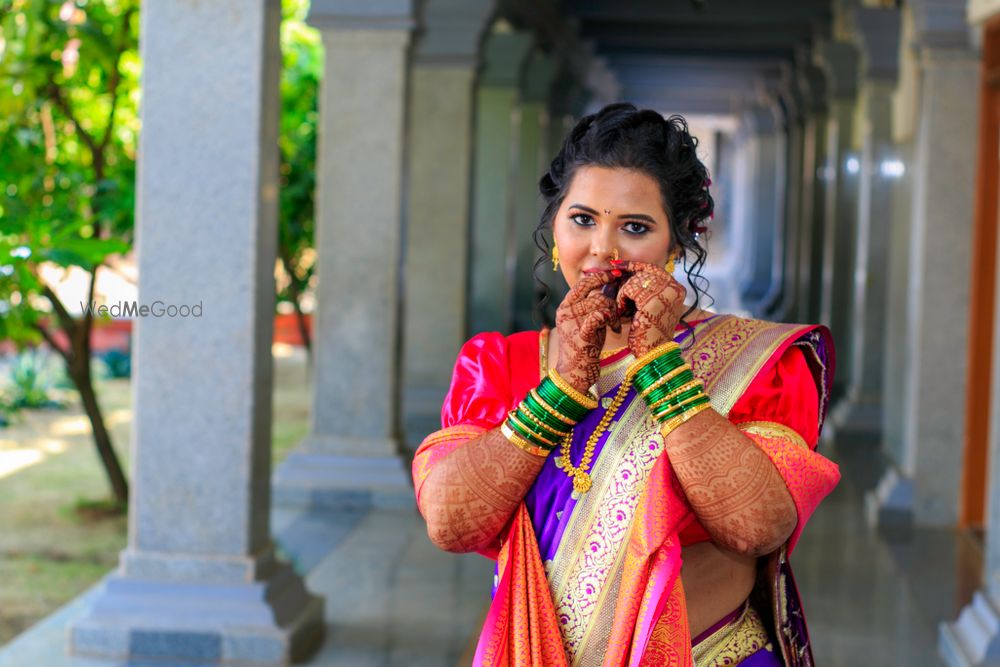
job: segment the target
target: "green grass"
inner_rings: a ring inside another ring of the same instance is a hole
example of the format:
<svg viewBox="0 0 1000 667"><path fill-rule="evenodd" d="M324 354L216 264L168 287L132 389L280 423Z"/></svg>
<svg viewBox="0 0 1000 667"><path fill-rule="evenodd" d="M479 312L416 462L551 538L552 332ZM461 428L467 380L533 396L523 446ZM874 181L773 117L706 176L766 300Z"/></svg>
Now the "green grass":
<svg viewBox="0 0 1000 667"><path fill-rule="evenodd" d="M78 402L69 394L70 409L64 411L26 410L9 429L0 429L0 462L5 452L32 450L41 453L41 460L0 478L0 646L88 588L118 563L118 554L126 546L127 518L109 511L108 486ZM309 393L304 358L276 357L272 456L276 465L306 435L308 428ZM108 426L122 463L128 469L128 443L131 423L130 384L126 379L97 380L97 389Z"/></svg>

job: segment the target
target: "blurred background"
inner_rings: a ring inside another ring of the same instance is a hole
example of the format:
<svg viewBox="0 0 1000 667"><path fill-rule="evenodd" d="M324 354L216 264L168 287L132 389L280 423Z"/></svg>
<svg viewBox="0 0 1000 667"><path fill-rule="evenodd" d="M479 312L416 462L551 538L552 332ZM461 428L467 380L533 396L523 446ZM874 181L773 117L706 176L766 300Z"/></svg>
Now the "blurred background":
<svg viewBox="0 0 1000 667"><path fill-rule="evenodd" d="M997 218L1000 151L1000 0L676 0L201 0L0 0L0 667L42 667L159 664L468 665L489 599L492 562L435 550L415 509L408 465L419 442L435 429L458 349L474 333L539 328L540 278L554 290L549 316L566 288L531 239L541 211L537 182L577 119L617 100L685 116L711 174L716 212L708 239L709 309L778 321L824 323L832 329L837 349L835 385L820 452L840 464L843 482L816 512L792 558L819 665L1000 665L1000 488L998 363Z"/></svg>

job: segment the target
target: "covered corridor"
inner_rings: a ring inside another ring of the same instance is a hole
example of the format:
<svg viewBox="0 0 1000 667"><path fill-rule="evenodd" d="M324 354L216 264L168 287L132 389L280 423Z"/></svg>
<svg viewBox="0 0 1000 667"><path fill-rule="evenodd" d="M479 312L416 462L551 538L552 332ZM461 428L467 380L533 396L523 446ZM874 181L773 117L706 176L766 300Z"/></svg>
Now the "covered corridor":
<svg viewBox="0 0 1000 667"><path fill-rule="evenodd" d="M206 317L137 326L133 489L128 546L116 571L91 592L0 651L2 667L166 663L277 665L308 654L313 665L465 665L488 598L491 564L478 556L453 556L432 549L415 511L408 466L417 443L439 425L439 411L461 343L477 332L537 329L534 230L540 215L537 180L578 117L618 99L687 117L711 173L716 207L706 269L715 310L772 320L828 324L837 344L836 382L821 452L841 465L845 481L819 509L793 559L820 665L1000 665L1000 510L1000 457L988 456L1000 438L995 382L997 170L1000 2L985 0L694 2L474 0L313 0L309 21L323 36L325 67L321 93L316 204L317 292L310 434L276 471L268 457L277 176L278 8L275 2L246 2L238 12L216 2L188 4L149 0L142 5L143 121L137 207L140 295L168 291L179 301L204 301ZM537 275L559 289L544 261Z"/></svg>

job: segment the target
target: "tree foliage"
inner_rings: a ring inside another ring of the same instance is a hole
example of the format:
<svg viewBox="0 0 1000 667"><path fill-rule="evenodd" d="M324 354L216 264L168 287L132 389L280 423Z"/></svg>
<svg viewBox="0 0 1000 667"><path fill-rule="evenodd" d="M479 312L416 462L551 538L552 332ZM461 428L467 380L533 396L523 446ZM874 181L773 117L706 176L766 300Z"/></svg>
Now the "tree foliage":
<svg viewBox="0 0 1000 667"><path fill-rule="evenodd" d="M279 146L281 157L280 222L279 229L279 259L281 270L278 281L278 300L291 303L299 317L299 329L306 346L310 348L310 336L304 320L301 304L303 294L310 289L314 271L314 196L319 83L322 71L322 52L318 32L303 23L308 4L305 0L285 0L281 36L283 59L281 87L282 113Z"/></svg>
<svg viewBox="0 0 1000 667"><path fill-rule="evenodd" d="M62 302L47 280L44 267L58 266L87 276L88 302L93 302L96 277L111 255L129 253L134 238L135 162L138 139L141 65L138 50L139 0L0 0L0 339L12 341L20 348L46 342L61 355L92 424L96 445L116 500L125 503L128 486L103 421L92 380L90 339L95 313ZM278 300L291 301L299 314L304 340L308 341L300 303L312 280L313 201L318 84L322 63L318 34L304 23L308 0L284 0L281 33L283 64L281 87L282 115L280 133L281 172Z"/></svg>
<svg viewBox="0 0 1000 667"><path fill-rule="evenodd" d="M80 395L94 432L95 442L116 499L123 504L127 498L127 483L101 415L92 380L90 342L94 312L63 303L42 274L46 264L84 272L88 281L88 303L93 301L96 276L109 255L128 252L132 243L136 138L139 127L138 111L140 65L137 50L138 0L39 2L4 0L0 14L0 100L0 305L0 335L21 347L44 340L61 355Z"/></svg>

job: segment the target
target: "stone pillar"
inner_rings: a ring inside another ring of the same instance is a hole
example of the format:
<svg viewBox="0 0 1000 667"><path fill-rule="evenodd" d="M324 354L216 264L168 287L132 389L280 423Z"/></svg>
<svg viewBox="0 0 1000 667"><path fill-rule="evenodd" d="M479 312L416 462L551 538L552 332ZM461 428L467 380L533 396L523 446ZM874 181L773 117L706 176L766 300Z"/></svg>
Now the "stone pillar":
<svg viewBox="0 0 1000 667"><path fill-rule="evenodd" d="M939 623L939 652L949 667L982 667L1000 664L1000 486L997 482L1000 478L1000 391L1000 364L994 363L992 368L989 446L989 483L985 552L983 567L984 586L973 594L972 602L963 609L955 621ZM993 355L1000 353L1000 321L994 320ZM994 306L996 313L1000 314L1000 307ZM1000 298L1000 289L994 293Z"/></svg>
<svg viewBox="0 0 1000 667"><path fill-rule="evenodd" d="M1000 664L1000 362L1000 308L995 300L992 347L994 361L991 369L989 442L985 553L982 575L984 586L974 593L972 600L953 622L942 622L939 627L939 653L949 667L982 667ZM951 34L959 47L965 44L960 31L964 17L964 2L948 3L949 15L937 16L939 26L946 18L953 27ZM971 68L972 54L956 47L952 53L955 66L965 62L963 69ZM915 10L915 22L918 29L927 23L927 15ZM963 91L969 97L960 101L976 109L976 95ZM963 135L971 134L976 124L970 122ZM994 299L1000 302L1000 289L994 289ZM995 285L1000 287L1000 272L997 272ZM921 1L914 9L924 9ZM968 77L970 73L962 71L962 78ZM994 150L996 146L987 146L984 150ZM948 36L937 34L939 40ZM952 503L957 504L957 493ZM959 104L957 98L951 105ZM958 373L957 368L949 373Z"/></svg>
<svg viewBox="0 0 1000 667"><path fill-rule="evenodd" d="M801 221L799 244L799 273L796 291L796 302L792 320L799 322L818 322L821 288L824 216L826 146L826 134L828 119L827 85L823 71L810 62L803 65L799 75L806 108L803 130Z"/></svg>
<svg viewBox="0 0 1000 667"><path fill-rule="evenodd" d="M514 311L513 290L516 255L515 198L518 159L520 115L518 86L524 65L533 43L532 35L512 31L506 23L500 23L488 37L484 49L484 68L480 76L476 113L471 258L470 333L486 331L512 332Z"/></svg>
<svg viewBox="0 0 1000 667"><path fill-rule="evenodd" d="M905 424L904 413L906 386L906 347L903 343L907 338L911 326L908 319L907 296L909 277L909 247L912 224L914 147L914 138L912 133L901 140L898 135L895 149L899 159L905 167L904 172L892 189L889 255L889 270L883 371L882 422L882 447L891 461L902 461L905 455Z"/></svg>
<svg viewBox="0 0 1000 667"><path fill-rule="evenodd" d="M979 59L967 46L963 3L912 3L921 80L913 182L912 223L910 230L907 293L907 327L904 338L888 344L904 346L903 452L869 500L870 517L881 522L890 516L911 519L920 525L949 526L956 524L962 459L957 453L964 439L965 355L953 353L955 342L967 339L973 189L976 145Z"/></svg>
<svg viewBox="0 0 1000 667"><path fill-rule="evenodd" d="M861 48L863 78L859 98L861 148L853 301L850 354L838 367L849 366L850 384L843 399L834 409L830 419L837 437L880 445L883 386L883 356L885 349L895 344L886 340L892 188L902 166L894 149L892 133L892 96L896 86L898 67L900 13L898 9L857 8L855 13Z"/></svg>
<svg viewBox="0 0 1000 667"><path fill-rule="evenodd" d="M540 168L533 185L533 198L538 197L537 190L538 180L561 149L566 137L578 120L576 115L589 96L584 86L575 77L564 59L549 88L548 107L546 115L548 119ZM550 325L554 325L556 310L568 292L568 286L559 272L553 271L550 262L540 268L541 279L548 287L549 300L545 308L546 317ZM538 198L539 213L543 207L543 202ZM551 245L551 229L547 233L547 239Z"/></svg>
<svg viewBox="0 0 1000 667"><path fill-rule="evenodd" d="M178 317L139 317L136 324L135 413L128 545L84 617L69 628L69 653L138 663L284 665L312 651L323 635L322 600L307 593L300 577L276 556L269 527L274 278L277 232L280 5L277 1L245 3L238 14L218 3L180 4L167 0L147 0L142 13L143 104L137 188L137 247L140 303L182 306ZM186 317L182 309L193 304L197 311Z"/></svg>
<svg viewBox="0 0 1000 667"><path fill-rule="evenodd" d="M827 174L830 178L826 191L823 265L820 322L831 328L837 350L837 358L850 359L850 305L854 278L853 263L858 181L860 161L853 149L854 122L857 92L858 54L854 46L844 41L825 44L822 50L822 63L831 86L831 109L827 131ZM836 370L833 389L834 397L840 396L847 385L850 367L841 363Z"/></svg>
<svg viewBox="0 0 1000 667"><path fill-rule="evenodd" d="M276 471L276 497L279 503L328 505L359 504L414 505L409 473L398 454L398 316L405 93L407 52L413 21L409 2L363 6L349 0L314 0L307 20L321 31L325 54L323 79L320 94L316 211L317 297L310 434Z"/></svg>
<svg viewBox="0 0 1000 667"><path fill-rule="evenodd" d="M451 380L451 370L459 349L467 338L468 260L472 146L475 83L480 38L493 3L486 0L432 0L423 11L424 28L415 49L409 93L406 234L403 289L402 392L405 442L414 447L426 434L440 427L440 407Z"/></svg>
<svg viewBox="0 0 1000 667"><path fill-rule="evenodd" d="M792 314L795 303L795 288L798 281L799 257L797 251L803 223L801 214L802 196L802 170L804 146L805 100L792 69L787 69L783 73L781 98L785 117L785 177L783 187L783 225L782 242L776 254L772 276L771 294L765 300L765 313L768 318L778 321L786 321Z"/></svg>
<svg viewBox="0 0 1000 667"><path fill-rule="evenodd" d="M726 234L725 245L731 258L729 274L733 289L735 306L741 305L742 297L740 287L745 286L749 273L748 268L752 250L753 228L753 212L755 207L754 170L756 143L748 118L749 112L745 112L732 135L732 146L731 185L729 189L729 218L726 222Z"/></svg>
<svg viewBox="0 0 1000 667"><path fill-rule="evenodd" d="M740 292L743 300L751 308L757 307L767 294L771 283L775 259L775 249L779 246L778 235L782 229L780 224L782 199L779 195L783 186L783 161L780 156L783 146L780 136L778 111L773 104L754 106L744 118L752 134L747 147L753 165L750 172L752 196L751 208L747 212L749 246L746 266Z"/></svg>
<svg viewBox="0 0 1000 667"><path fill-rule="evenodd" d="M521 90L519 142L517 176L514 195L516 260L514 286L515 330L537 329L542 325L535 315L535 304L538 298L538 291L534 277L535 263L540 253L533 239L533 234L538 225L543 207L538 188L539 179L553 157L548 155L550 120L548 109L549 94L559 64L552 58L536 51L530 60L524 74ZM551 284L551 263L543 263L539 268L539 273L546 282ZM561 134L561 126L555 130ZM544 274L547 267L549 275Z"/></svg>
<svg viewBox="0 0 1000 667"><path fill-rule="evenodd" d="M564 61L550 88L549 110L550 122L548 157L549 162L557 155L562 146L564 139L578 119L573 115L576 111L574 102L580 98L584 88L574 75L568 64Z"/></svg>

